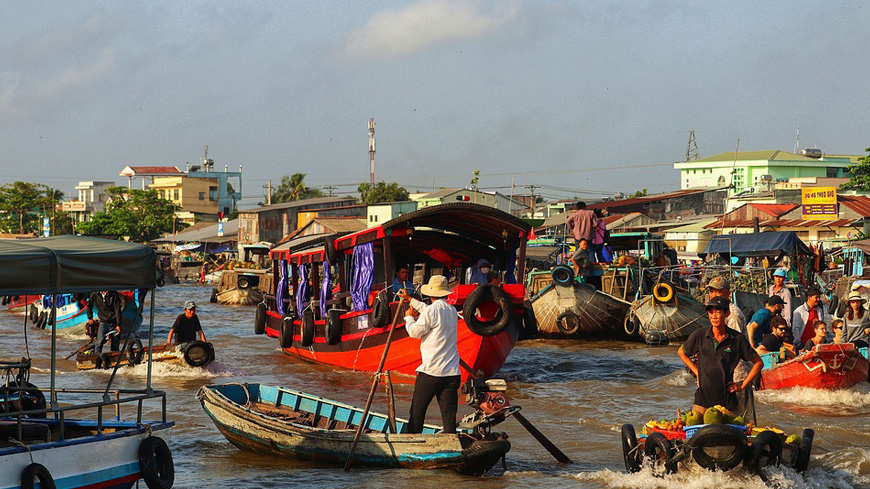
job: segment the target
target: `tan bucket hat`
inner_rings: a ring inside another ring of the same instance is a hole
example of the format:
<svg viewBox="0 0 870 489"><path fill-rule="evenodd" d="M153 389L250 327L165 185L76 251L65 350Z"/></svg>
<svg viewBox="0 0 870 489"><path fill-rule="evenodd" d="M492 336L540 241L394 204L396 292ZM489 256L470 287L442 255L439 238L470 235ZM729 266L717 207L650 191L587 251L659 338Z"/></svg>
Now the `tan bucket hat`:
<svg viewBox="0 0 870 489"><path fill-rule="evenodd" d="M450 294L453 291L448 287L448 283L446 277L442 275L434 275L430 277L429 282L421 287L421 293L431 297L444 297Z"/></svg>
<svg viewBox="0 0 870 489"><path fill-rule="evenodd" d="M847 300L850 301L861 301L862 303L866 302L866 300L861 294L859 291L852 291L849 295Z"/></svg>

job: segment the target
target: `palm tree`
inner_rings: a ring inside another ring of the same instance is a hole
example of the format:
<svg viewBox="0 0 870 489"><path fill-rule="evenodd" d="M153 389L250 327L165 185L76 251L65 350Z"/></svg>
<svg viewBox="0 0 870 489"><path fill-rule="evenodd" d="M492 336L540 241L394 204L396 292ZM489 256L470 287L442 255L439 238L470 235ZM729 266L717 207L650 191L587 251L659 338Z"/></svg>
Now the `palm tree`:
<svg viewBox="0 0 870 489"><path fill-rule="evenodd" d="M319 189L306 187L304 181L306 174L302 173L296 173L290 176L286 175L282 177L281 182L273 191L271 199L272 203L276 203L301 200L303 199L322 196L322 192Z"/></svg>

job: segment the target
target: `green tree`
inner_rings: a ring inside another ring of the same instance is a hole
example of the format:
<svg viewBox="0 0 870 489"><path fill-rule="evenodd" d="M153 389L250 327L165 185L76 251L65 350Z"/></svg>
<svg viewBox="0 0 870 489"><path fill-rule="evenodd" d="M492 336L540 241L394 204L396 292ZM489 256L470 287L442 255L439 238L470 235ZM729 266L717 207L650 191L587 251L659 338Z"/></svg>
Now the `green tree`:
<svg viewBox="0 0 870 489"><path fill-rule="evenodd" d="M56 218L56 207L63 198L64 193L42 184L17 181L11 184L7 184L0 187L0 227L3 231L21 234L34 233L40 233L42 225L41 221L42 217Z"/></svg>
<svg viewBox="0 0 870 489"><path fill-rule="evenodd" d="M85 235L106 235L129 236L131 240L140 242L153 240L166 233L184 228L188 226L175 217L175 206L171 201L159 198L157 190L129 190L125 187L113 187L106 190L109 197L106 210L95 214L92 220L79 225L78 231Z"/></svg>
<svg viewBox="0 0 870 489"><path fill-rule="evenodd" d="M363 203L372 204L387 202L409 201L409 193L405 188L398 185L398 183L393 182L389 184L383 181L376 183L373 189L370 183L363 183L359 185L358 190L360 194L360 199Z"/></svg>
<svg viewBox="0 0 870 489"><path fill-rule="evenodd" d="M292 175L286 175L282 177L281 182L272 192L271 201L273 204L283 202L294 201L323 196L321 189L306 187L304 181L306 174L302 173L296 173Z"/></svg>
<svg viewBox="0 0 870 489"><path fill-rule="evenodd" d="M642 190L637 191L632 195L627 198L632 198L643 197L648 195L648 190L647 188L643 188Z"/></svg>
<svg viewBox="0 0 870 489"><path fill-rule="evenodd" d="M848 182L840 186L841 189L850 190L861 190L866 191L870 190L870 154L858 158L858 164L849 166L848 171L852 176ZM870 153L870 146L864 150Z"/></svg>

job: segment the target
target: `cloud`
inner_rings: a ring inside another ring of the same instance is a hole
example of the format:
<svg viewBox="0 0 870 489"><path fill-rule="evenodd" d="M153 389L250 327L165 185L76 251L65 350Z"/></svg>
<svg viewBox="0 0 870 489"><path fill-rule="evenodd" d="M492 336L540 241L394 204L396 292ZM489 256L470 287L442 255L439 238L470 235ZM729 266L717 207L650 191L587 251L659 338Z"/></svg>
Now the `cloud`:
<svg viewBox="0 0 870 489"><path fill-rule="evenodd" d="M405 57L432 47L464 39L473 39L498 28L516 18L519 10L517 4L511 1L496 2L488 11L484 11L480 2L456 0L422 0L400 10L387 10L375 13L365 25L349 33L338 53L340 59L351 61Z"/></svg>

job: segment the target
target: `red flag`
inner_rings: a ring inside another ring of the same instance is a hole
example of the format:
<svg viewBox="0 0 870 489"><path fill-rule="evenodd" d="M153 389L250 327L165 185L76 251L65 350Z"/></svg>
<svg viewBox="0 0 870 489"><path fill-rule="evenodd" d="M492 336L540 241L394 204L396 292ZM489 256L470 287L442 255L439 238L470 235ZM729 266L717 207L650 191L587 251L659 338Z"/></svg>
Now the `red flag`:
<svg viewBox="0 0 870 489"><path fill-rule="evenodd" d="M531 240L536 240L537 238L534 228L532 228L529 234L528 239Z"/></svg>

